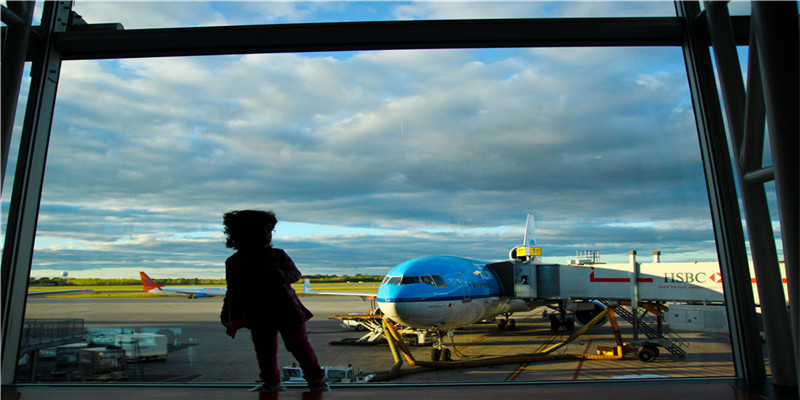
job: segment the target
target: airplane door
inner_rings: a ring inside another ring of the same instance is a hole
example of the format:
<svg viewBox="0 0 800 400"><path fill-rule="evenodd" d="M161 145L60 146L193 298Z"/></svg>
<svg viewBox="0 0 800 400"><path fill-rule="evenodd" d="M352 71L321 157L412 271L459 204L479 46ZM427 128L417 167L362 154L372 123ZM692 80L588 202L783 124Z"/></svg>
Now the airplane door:
<svg viewBox="0 0 800 400"><path fill-rule="evenodd" d="M457 278L458 282L462 289L463 295L462 303L466 303L471 302L471 293L469 285L467 280L461 272L457 272Z"/></svg>

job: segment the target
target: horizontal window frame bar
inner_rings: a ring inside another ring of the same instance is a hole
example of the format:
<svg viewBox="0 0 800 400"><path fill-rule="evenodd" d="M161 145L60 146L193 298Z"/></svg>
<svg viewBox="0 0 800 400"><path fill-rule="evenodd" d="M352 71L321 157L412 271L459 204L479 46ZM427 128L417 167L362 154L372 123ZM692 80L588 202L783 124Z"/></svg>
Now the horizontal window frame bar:
<svg viewBox="0 0 800 400"><path fill-rule="evenodd" d="M315 23L122 30L76 30L56 34L53 41L66 60L108 59L272 53L419 49L558 47L579 47L682 46L683 38L682 19L675 17L642 17L635 18L496 19L490 20L445 20ZM749 17L741 17L736 24L737 41L748 42Z"/></svg>

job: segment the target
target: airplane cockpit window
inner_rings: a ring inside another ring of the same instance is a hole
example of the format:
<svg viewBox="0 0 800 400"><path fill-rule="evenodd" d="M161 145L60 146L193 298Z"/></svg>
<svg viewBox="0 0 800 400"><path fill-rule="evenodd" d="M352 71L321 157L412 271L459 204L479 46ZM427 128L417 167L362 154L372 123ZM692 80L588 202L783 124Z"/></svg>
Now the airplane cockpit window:
<svg viewBox="0 0 800 400"><path fill-rule="evenodd" d="M405 276L401 277L393 276L387 276L383 279L382 284L397 285L406 285L413 284L422 283L437 287L447 287L447 285L443 278L439 275L428 275L424 276Z"/></svg>
<svg viewBox="0 0 800 400"><path fill-rule="evenodd" d="M418 276L403 276L400 284L403 285L411 284L420 283L420 277Z"/></svg>
<svg viewBox="0 0 800 400"><path fill-rule="evenodd" d="M447 285L443 278L439 275L432 275L432 279L434 280L435 286L440 287L447 287Z"/></svg>
<svg viewBox="0 0 800 400"><path fill-rule="evenodd" d="M428 284L432 286L439 287L447 287L447 285L440 275L432 275L428 276L422 276L421 279L422 283Z"/></svg>
<svg viewBox="0 0 800 400"><path fill-rule="evenodd" d="M386 276L383 281L382 284L395 285L400 285L402 277L394 276Z"/></svg>

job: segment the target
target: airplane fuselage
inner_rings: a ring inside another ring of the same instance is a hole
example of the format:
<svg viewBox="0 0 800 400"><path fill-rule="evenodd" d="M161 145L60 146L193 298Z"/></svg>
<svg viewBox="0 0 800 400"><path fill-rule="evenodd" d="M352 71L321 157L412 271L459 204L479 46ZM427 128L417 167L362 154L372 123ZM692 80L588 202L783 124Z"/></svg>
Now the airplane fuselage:
<svg viewBox="0 0 800 400"><path fill-rule="evenodd" d="M387 274L378 290L377 303L384 315L396 322L415 329L447 330L457 328L505 313L531 310L527 303L519 299L500 298L501 289L496 277L486 266L488 262L458 257L444 256L434 256L411 259L394 268Z"/></svg>
<svg viewBox="0 0 800 400"><path fill-rule="evenodd" d="M157 287L146 290L150 293L155 294L175 296L186 296L194 298L203 297L225 296L227 289L226 287L191 287L169 286L163 286L161 287Z"/></svg>

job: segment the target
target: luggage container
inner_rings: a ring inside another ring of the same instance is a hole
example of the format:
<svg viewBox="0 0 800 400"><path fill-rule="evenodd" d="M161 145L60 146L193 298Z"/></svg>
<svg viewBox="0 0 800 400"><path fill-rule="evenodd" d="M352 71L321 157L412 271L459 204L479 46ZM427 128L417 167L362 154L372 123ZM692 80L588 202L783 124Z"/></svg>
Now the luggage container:
<svg viewBox="0 0 800 400"><path fill-rule="evenodd" d="M134 333L130 334L121 334L115 336L115 345L125 350L126 357L130 359L147 360L166 360L168 356L167 345L167 339L166 335L147 333Z"/></svg>

